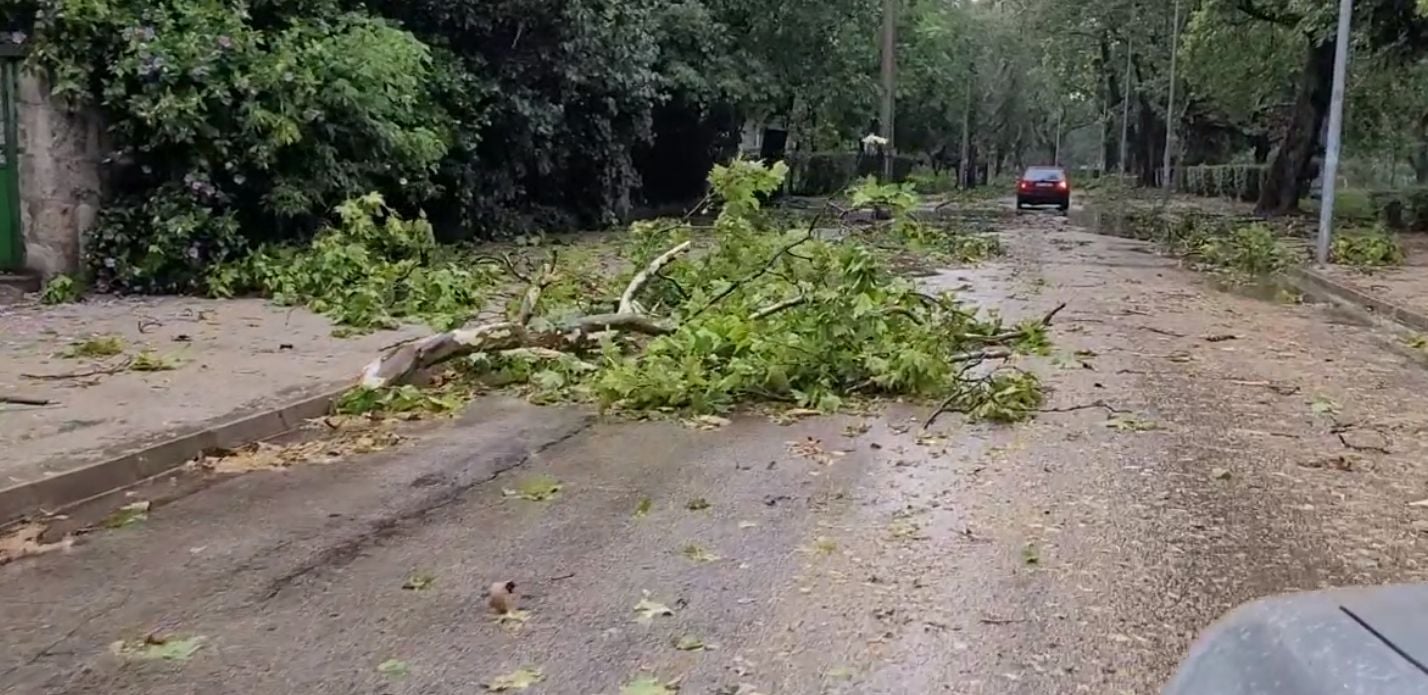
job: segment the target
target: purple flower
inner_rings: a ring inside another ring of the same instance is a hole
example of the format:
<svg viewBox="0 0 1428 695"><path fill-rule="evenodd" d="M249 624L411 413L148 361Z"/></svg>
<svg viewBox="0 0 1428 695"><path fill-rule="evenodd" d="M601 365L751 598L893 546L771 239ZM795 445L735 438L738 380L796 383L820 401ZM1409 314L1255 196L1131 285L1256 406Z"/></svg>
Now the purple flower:
<svg viewBox="0 0 1428 695"><path fill-rule="evenodd" d="M198 260L200 256L200 251L197 245L193 245L188 248L187 253L188 257L194 260Z"/></svg>
<svg viewBox="0 0 1428 695"><path fill-rule="evenodd" d="M217 38L217 44L224 49L231 49L234 44L232 38L226 35L222 35Z"/></svg>
<svg viewBox="0 0 1428 695"><path fill-rule="evenodd" d="M10 36L11 41L16 44L22 44L27 40L27 36L24 32L18 31L14 31Z"/></svg>

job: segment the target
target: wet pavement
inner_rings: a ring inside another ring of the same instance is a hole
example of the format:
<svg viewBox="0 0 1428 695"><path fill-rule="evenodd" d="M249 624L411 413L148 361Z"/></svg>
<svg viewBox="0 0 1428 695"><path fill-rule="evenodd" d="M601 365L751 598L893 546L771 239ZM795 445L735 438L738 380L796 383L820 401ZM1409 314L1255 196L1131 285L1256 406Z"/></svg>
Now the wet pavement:
<svg viewBox="0 0 1428 695"><path fill-rule="evenodd" d="M0 566L0 689L16 693L469 693L524 667L544 674L527 692L612 695L639 677L678 681L680 693L1150 693L1159 689L1194 634L1231 606L1269 593L1334 585L1423 579L1428 510L1408 504L1428 496L1422 465L1428 373L1390 337L1308 305L1278 303L1222 291L1139 241L1085 233L1059 214L1002 215L1006 259L925 279L1011 317L1038 316L1060 303L1053 355L1027 362L1052 388L1047 413L1016 427L969 424L950 414L922 432L927 407L896 403L876 413L809 419L785 426L751 414L711 432L663 422L599 422L587 413L492 398L400 447L346 461L240 476L156 508L146 522L87 536L74 549ZM141 661L111 654L112 641L203 636L189 660ZM486 585L515 580L526 620L498 625L485 607ZM553 476L563 487L553 499L534 503L503 494L535 475Z"/></svg>

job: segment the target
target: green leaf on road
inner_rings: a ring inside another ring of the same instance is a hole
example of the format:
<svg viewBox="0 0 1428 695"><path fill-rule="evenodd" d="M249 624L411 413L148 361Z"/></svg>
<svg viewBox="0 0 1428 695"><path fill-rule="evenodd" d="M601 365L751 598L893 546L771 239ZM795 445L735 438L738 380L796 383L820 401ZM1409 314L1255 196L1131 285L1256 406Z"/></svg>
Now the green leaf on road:
<svg viewBox="0 0 1428 695"><path fill-rule="evenodd" d="M407 662L396 659L388 659L377 666L377 671L382 674L394 678L399 678L407 676L410 670Z"/></svg>
<svg viewBox="0 0 1428 695"><path fill-rule="evenodd" d="M547 474L537 474L525 478L513 489L507 488L502 490L505 497L537 502L550 500L558 495L563 487L559 480Z"/></svg>
<svg viewBox="0 0 1428 695"><path fill-rule="evenodd" d="M701 639L692 635L686 635L678 638L674 643L675 648L682 651L700 651L705 649L706 645Z"/></svg>
<svg viewBox="0 0 1428 695"><path fill-rule="evenodd" d="M1153 421L1145 420L1129 414L1120 414L1112 417L1105 421L1104 426L1118 431L1129 432L1141 432L1159 429L1159 425Z"/></svg>
<svg viewBox="0 0 1428 695"><path fill-rule="evenodd" d="M642 624L648 624L652 622L655 617L666 617L673 616L674 612L667 605L653 601L649 597L648 591L644 597L633 609L637 614L635 621Z"/></svg>
<svg viewBox="0 0 1428 695"><path fill-rule="evenodd" d="M147 660L187 661L198 651L206 640L205 636L194 636L186 638L178 638L156 639L151 637L141 641L119 641L112 644L111 649L117 655L128 658Z"/></svg>
<svg viewBox="0 0 1428 695"><path fill-rule="evenodd" d="M708 509L711 505L704 497L698 497L690 500L685 504L686 508L692 511L698 511Z"/></svg>
<svg viewBox="0 0 1428 695"><path fill-rule="evenodd" d="M409 576L402 586L403 590L422 591L431 587L435 580L435 577L429 574L419 572Z"/></svg>
<svg viewBox="0 0 1428 695"><path fill-rule="evenodd" d="M1311 411L1316 414L1330 414L1337 413L1339 409L1338 404L1331 400L1323 397L1316 397L1311 404Z"/></svg>
<svg viewBox="0 0 1428 695"><path fill-rule="evenodd" d="M114 529L126 527L146 520L151 506L150 501L141 501L122 506L103 520L103 527Z"/></svg>
<svg viewBox="0 0 1428 695"><path fill-rule="evenodd" d="M1027 543L1022 550L1022 558L1024 563L1028 565L1038 565L1040 561L1039 551L1035 545L1031 543Z"/></svg>
<svg viewBox="0 0 1428 695"><path fill-rule="evenodd" d="M704 563L713 562L721 559L719 556L696 544L688 544L683 548L682 552L685 557L696 563Z"/></svg>
<svg viewBox="0 0 1428 695"><path fill-rule="evenodd" d="M676 691L655 677L640 677L620 688L620 695L671 695Z"/></svg>
<svg viewBox="0 0 1428 695"><path fill-rule="evenodd" d="M540 668L522 668L511 673L496 677L486 684L486 688L490 691L497 692L512 690L523 690L543 680L544 676Z"/></svg>
<svg viewBox="0 0 1428 695"><path fill-rule="evenodd" d="M633 515L634 518L639 519L648 516L652 509L652 500L649 498L642 498L639 502Z"/></svg>

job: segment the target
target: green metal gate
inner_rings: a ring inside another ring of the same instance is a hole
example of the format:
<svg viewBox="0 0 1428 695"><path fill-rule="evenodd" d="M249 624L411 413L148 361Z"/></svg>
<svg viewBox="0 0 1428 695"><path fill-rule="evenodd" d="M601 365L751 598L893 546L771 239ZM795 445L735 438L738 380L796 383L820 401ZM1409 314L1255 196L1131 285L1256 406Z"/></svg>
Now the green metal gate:
<svg viewBox="0 0 1428 695"><path fill-rule="evenodd" d="M16 47L0 44L0 271L19 270L23 266L24 254L19 195L18 109L18 85L22 57Z"/></svg>

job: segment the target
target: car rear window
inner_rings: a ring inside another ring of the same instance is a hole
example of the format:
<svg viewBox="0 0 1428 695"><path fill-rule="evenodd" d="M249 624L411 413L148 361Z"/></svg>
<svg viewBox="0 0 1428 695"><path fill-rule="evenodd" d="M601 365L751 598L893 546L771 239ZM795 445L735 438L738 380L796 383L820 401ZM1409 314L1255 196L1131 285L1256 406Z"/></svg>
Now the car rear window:
<svg viewBox="0 0 1428 695"><path fill-rule="evenodd" d="M1060 181L1064 179L1064 171L1058 168L1044 167L1032 167L1027 170L1023 177L1024 180L1033 181Z"/></svg>

